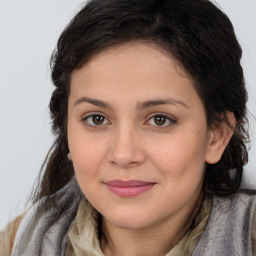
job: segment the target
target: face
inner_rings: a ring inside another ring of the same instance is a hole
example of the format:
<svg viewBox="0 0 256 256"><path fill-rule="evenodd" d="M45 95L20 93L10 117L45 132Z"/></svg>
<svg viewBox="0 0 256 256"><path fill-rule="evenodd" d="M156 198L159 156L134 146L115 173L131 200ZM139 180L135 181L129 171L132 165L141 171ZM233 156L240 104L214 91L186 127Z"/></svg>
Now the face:
<svg viewBox="0 0 256 256"><path fill-rule="evenodd" d="M73 71L71 75L70 93L68 105L68 140L70 153L78 183L86 197L107 222L119 227L137 229L149 227L169 220L175 216L183 216L193 208L201 192L204 176L205 162L207 158L211 139L211 132L207 126L204 107L194 87L191 79L175 59L156 46L148 44L133 43L109 49L95 56L81 69Z"/></svg>

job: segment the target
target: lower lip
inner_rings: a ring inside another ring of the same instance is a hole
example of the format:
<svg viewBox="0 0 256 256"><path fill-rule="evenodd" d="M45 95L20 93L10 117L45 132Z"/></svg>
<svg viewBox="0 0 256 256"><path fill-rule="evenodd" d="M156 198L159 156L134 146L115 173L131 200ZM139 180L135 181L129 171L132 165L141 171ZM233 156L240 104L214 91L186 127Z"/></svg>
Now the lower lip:
<svg viewBox="0 0 256 256"><path fill-rule="evenodd" d="M124 197L134 197L139 195L147 191L152 188L155 184L149 184L137 186L125 186L123 187L110 185L106 184L106 185L110 191L119 196Z"/></svg>

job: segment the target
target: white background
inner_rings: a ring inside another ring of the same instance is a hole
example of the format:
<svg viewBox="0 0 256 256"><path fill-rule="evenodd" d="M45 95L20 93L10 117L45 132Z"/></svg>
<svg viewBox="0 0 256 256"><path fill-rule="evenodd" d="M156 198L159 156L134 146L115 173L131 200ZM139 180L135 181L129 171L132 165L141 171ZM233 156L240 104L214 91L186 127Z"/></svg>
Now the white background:
<svg viewBox="0 0 256 256"><path fill-rule="evenodd" d="M53 87L50 80L49 58L55 46L60 33L71 18L79 9L84 1L78 0L0 0L0 206L0 229L4 228L5 224L15 216L24 210L24 205L31 190L45 156L53 140L51 133L48 105ZM242 62L244 69L249 95L248 107L250 112L252 147L250 151L250 162L246 169L249 176L256 180L256 141L256 121L251 117L256 115L256 20L255 14L256 6L256 0L217 0L219 5L228 15L233 23L240 43L244 51Z"/></svg>

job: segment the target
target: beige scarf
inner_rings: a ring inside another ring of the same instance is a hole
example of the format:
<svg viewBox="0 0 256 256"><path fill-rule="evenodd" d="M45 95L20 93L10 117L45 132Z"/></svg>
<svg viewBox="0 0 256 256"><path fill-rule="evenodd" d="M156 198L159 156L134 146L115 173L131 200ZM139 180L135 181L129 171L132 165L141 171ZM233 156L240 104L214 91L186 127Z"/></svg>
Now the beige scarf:
<svg viewBox="0 0 256 256"><path fill-rule="evenodd" d="M86 199L83 199L80 204L78 210L76 217L74 221L68 234L68 239L69 237L65 254L67 256L104 256L101 250L100 246L100 242L98 236L98 226L97 222L99 218L99 215ZM212 199L211 195L207 194L204 199L199 212L194 220L193 226L179 242L166 256L180 256L182 255L191 256L198 242L207 222L209 215L211 207L211 203Z"/></svg>

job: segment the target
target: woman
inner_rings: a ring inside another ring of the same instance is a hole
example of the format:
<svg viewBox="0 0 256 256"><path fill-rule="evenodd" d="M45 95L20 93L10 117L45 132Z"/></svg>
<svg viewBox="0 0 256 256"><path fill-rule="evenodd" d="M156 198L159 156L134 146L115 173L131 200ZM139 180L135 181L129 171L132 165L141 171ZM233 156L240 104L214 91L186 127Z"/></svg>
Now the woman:
<svg viewBox="0 0 256 256"><path fill-rule="evenodd" d="M247 161L246 103L247 97L241 65L241 49L236 39L232 25L226 15L207 0L151 0L94 0L87 3L66 28L59 39L57 48L52 57L52 77L55 87L50 104L51 115L56 140L46 159L38 188L34 196L34 206L7 227L2 240L4 255L167 255L255 255L255 219L254 214L255 200L254 191L241 189L243 167Z"/></svg>

